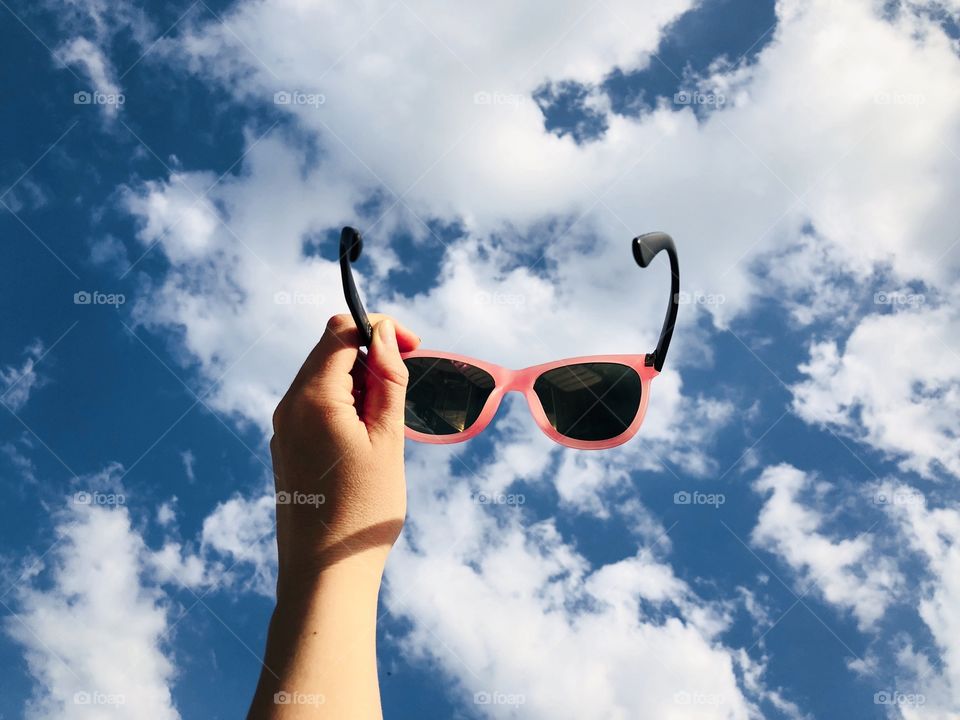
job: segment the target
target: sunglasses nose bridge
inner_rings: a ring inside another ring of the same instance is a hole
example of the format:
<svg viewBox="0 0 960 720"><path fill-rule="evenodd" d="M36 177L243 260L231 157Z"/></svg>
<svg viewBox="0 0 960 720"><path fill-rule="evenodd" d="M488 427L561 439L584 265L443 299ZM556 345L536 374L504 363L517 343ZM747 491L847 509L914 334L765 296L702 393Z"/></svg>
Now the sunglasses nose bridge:
<svg viewBox="0 0 960 720"><path fill-rule="evenodd" d="M521 372L507 369L502 369L497 378L497 384L502 393L515 392L524 393L525 386Z"/></svg>

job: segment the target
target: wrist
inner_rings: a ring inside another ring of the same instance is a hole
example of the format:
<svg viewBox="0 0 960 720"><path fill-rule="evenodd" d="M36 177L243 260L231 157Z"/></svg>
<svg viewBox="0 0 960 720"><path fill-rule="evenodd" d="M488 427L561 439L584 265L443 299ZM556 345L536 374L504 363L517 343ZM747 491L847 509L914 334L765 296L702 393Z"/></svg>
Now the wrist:
<svg viewBox="0 0 960 720"><path fill-rule="evenodd" d="M277 588L277 601L271 618L263 673L258 691L258 714L251 713L250 717L288 717L285 712L276 712L275 693L282 692L316 693L324 697L329 717L380 717L378 705L367 710L366 705L379 697L367 695L368 688L376 689L376 635L378 594L384 564L377 558L359 553L317 570L295 571L288 566L281 570ZM346 682L336 683L338 675L345 677ZM364 677L361 683L355 676L358 672ZM344 675L343 667L354 669Z"/></svg>
<svg viewBox="0 0 960 720"><path fill-rule="evenodd" d="M356 602L364 598L377 599L383 575L388 549L384 548L371 548L351 555L310 561L281 563L278 574L277 593L277 605L293 605L308 602L320 593L346 593Z"/></svg>

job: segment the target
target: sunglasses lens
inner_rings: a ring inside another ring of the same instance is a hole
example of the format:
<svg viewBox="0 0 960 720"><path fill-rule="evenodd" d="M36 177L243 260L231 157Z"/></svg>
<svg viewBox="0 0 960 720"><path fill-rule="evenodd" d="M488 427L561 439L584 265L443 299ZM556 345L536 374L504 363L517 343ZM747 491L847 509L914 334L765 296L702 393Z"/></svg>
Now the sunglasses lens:
<svg viewBox="0 0 960 720"><path fill-rule="evenodd" d="M632 367L616 363L585 363L560 367L541 374L535 382L534 389L550 423L557 432L572 439L591 441L607 440L619 436L630 426L639 411L642 391L640 377Z"/></svg>
<svg viewBox="0 0 960 720"><path fill-rule="evenodd" d="M431 435L449 435L464 432L476 421L495 385L493 377L485 371L467 363L438 358L418 357L403 360L410 373L405 406L405 423L411 430Z"/></svg>

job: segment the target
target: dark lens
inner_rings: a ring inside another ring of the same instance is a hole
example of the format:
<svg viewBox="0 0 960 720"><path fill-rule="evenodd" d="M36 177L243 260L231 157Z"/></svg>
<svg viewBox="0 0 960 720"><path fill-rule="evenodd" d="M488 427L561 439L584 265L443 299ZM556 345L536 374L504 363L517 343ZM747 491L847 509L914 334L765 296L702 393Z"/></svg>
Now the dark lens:
<svg viewBox="0 0 960 720"><path fill-rule="evenodd" d="M448 435L463 432L475 422L495 385L493 377L485 371L467 363L437 358L421 357L404 359L409 372L409 378L405 408L405 425L413 430L430 435Z"/></svg>
<svg viewBox="0 0 960 720"><path fill-rule="evenodd" d="M634 420L640 406L641 382L638 373L631 367L615 363L585 363L560 367L546 372L537 378L534 387L550 423L561 435L578 440L607 440L622 434Z"/></svg>

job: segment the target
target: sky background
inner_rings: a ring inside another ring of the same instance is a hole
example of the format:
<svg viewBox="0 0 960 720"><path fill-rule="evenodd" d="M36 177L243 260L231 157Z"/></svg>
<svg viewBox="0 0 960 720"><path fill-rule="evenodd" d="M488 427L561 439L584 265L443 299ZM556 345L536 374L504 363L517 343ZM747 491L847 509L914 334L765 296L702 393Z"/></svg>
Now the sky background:
<svg viewBox="0 0 960 720"><path fill-rule="evenodd" d="M357 225L367 240L356 274L368 308L396 315L431 347L518 368L574 355L647 352L655 346L670 282L665 257L643 271L631 260L630 238L657 229L678 243L683 296L671 351L638 437L612 451L584 452L554 446L536 427L523 401L510 398L486 433L460 446L406 445L409 520L388 564L377 631L385 718L959 718L960 710L960 351L958 195L960 191L960 2L850 0L669 0L527 3L495 2L453 10L440 2L405 0L343 4L281 0L153 3L1 1L0 308L0 475L6 492L0 534L0 718L232 718L244 716L259 673L276 569L269 442L271 412L331 314L345 311L334 249L342 224Z"/></svg>

